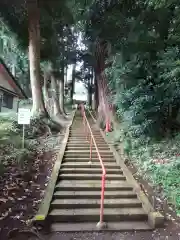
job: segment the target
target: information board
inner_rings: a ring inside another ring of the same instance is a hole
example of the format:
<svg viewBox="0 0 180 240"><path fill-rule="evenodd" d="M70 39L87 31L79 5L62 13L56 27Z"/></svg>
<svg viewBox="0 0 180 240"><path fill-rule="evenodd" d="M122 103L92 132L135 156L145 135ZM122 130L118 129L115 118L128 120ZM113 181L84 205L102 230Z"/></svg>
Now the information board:
<svg viewBox="0 0 180 240"><path fill-rule="evenodd" d="M25 125L30 124L31 113L30 109L20 108L18 110L18 124L22 124Z"/></svg>

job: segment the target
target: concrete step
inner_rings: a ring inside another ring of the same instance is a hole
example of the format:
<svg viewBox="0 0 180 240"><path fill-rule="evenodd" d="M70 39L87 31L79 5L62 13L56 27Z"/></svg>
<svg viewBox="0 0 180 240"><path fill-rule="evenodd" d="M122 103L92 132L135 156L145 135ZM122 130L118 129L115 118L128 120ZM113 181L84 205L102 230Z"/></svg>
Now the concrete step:
<svg viewBox="0 0 180 240"><path fill-rule="evenodd" d="M84 150L89 151L90 149L90 145L82 145L84 144L80 145L78 144L75 146L74 144L73 146L68 144L66 148L68 150L82 150L83 151ZM98 148L98 150L108 150L109 149L110 151L109 147L105 146L97 146ZM94 145L93 144L92 148L94 151L96 149Z"/></svg>
<svg viewBox="0 0 180 240"><path fill-rule="evenodd" d="M89 142L90 138L90 137L83 136L81 137L73 136L69 136L69 138L67 138L75 141L76 139L76 141L79 140L88 140ZM95 140L98 141L103 142L101 143L106 143L104 139L101 137L102 138L98 137L100 138L95 137Z"/></svg>
<svg viewBox="0 0 180 240"><path fill-rule="evenodd" d="M97 208L100 206L101 200L93 199L56 199L52 201L51 205L51 209L59 209L57 208L65 209L72 208L70 209L93 208ZM142 207L142 203L137 199L128 199L124 198L126 199L105 199L104 202L104 208L138 208Z"/></svg>
<svg viewBox="0 0 180 240"><path fill-rule="evenodd" d="M77 135L81 135L85 134L84 128L83 129L82 127L78 129L77 127L78 130L70 130L70 132L68 133L72 134L76 135L75 134ZM101 131L96 131L92 129L91 130L93 134L98 136L102 136L100 132ZM87 131L89 134L89 129Z"/></svg>
<svg viewBox="0 0 180 240"><path fill-rule="evenodd" d="M54 209L50 211L49 216L50 220L52 221L65 222L86 222L99 221L99 215L100 209L98 208L90 209L86 208L84 209ZM147 215L143 210L142 208L121 208L114 208L110 209L106 208L104 210L104 222L109 221L107 222L114 221L124 221L143 220L147 220Z"/></svg>
<svg viewBox="0 0 180 240"><path fill-rule="evenodd" d="M79 173L60 174L62 173L59 174L59 179L70 180L89 180L93 179L94 180L98 180L102 178L102 174L98 174L84 173L83 174ZM118 174L106 174L106 179L113 180L126 180L126 177L122 175Z"/></svg>
<svg viewBox="0 0 180 240"><path fill-rule="evenodd" d="M73 138L73 137L76 138L74 137L81 138L88 136L90 137L91 135L88 131L86 134L83 130L83 132L78 134L76 133L70 133L69 136ZM104 140L104 139L101 134L94 134L92 135L96 138L99 138Z"/></svg>
<svg viewBox="0 0 180 240"><path fill-rule="evenodd" d="M88 159L89 162L90 158L90 151L88 154L88 152L83 154L79 154L76 152L70 154L68 153L69 154L65 153L64 156L64 158L70 159L71 158L75 159L73 160L76 161L76 159ZM107 155L100 153L101 159L102 157L103 162L108 159L109 159L110 162L114 162L113 161L115 162L114 156L110 155ZM99 163L99 158L97 157L97 153L95 153L93 152L91 156L92 156L92 161L94 158L94 161L98 161Z"/></svg>
<svg viewBox="0 0 180 240"><path fill-rule="evenodd" d="M83 126L81 114L77 111L73 124L70 129L70 133L55 189L48 217L52 223L51 230L56 231L97 231L96 225L99 220L101 196L101 185L102 171L95 147L92 148L92 163L89 165L90 155L90 134L86 137ZM107 230L144 230L150 229L147 223L148 215L143 211L142 204L137 197L132 185L128 182L123 174L123 171L117 165L113 154L110 150L110 148L95 125L91 118L89 118L92 131L102 159L104 163L107 172L106 176L105 187L104 212L104 221L107 222L108 226Z"/></svg>
<svg viewBox="0 0 180 240"><path fill-rule="evenodd" d="M82 144L89 145L90 143L90 141L88 141L85 139L81 140L75 139L71 140L73 139L69 139L68 142L68 144L70 144L74 145L72 144L77 145L75 144L82 145ZM104 141L96 141L96 143L99 147L99 145L103 145L108 146Z"/></svg>
<svg viewBox="0 0 180 240"><path fill-rule="evenodd" d="M101 180L93 180L85 181L75 180L77 181L71 180L62 180L58 182L57 183L55 187L56 191L88 191L101 191ZM125 181L111 181L107 180L105 186L105 191L132 191L133 189L133 187Z"/></svg>
<svg viewBox="0 0 180 240"><path fill-rule="evenodd" d="M86 138L84 137L89 136L90 138L91 134L88 133L88 134L83 133L82 135L74 134L69 134L69 137L73 138L77 138L75 137L80 138ZM103 137L101 136L103 135L94 135L93 134L94 138L98 138L104 140L105 141Z"/></svg>
<svg viewBox="0 0 180 240"><path fill-rule="evenodd" d="M102 173L102 169L101 167L97 168L93 168L93 165L91 168L90 165L88 169L88 167L84 168L80 168L74 167L71 168L61 167L60 172L60 174L67 174L71 173L76 174L100 174ZM114 169L106 169L106 174L118 174L122 175L123 173L123 171L118 168Z"/></svg>
<svg viewBox="0 0 180 240"><path fill-rule="evenodd" d="M87 136L87 134L83 133L80 134L76 133L71 133L70 132L69 137L73 137L82 138ZM100 134L93 134L94 138L98 138L103 139L102 135ZM90 136L92 135L88 133L89 137Z"/></svg>
<svg viewBox="0 0 180 240"><path fill-rule="evenodd" d="M79 138L89 136L91 136L91 133L90 132L86 132L86 134L83 130L81 133L74 133L70 132L69 136L74 137L78 137ZM92 135L96 138L100 138L104 139L102 135L100 134L95 133L95 134Z"/></svg>
<svg viewBox="0 0 180 240"><path fill-rule="evenodd" d="M74 137L71 136L67 139L70 141L80 142L81 141L88 142L89 143L90 142L90 138L86 138L85 136L83 137L76 137L78 136ZM94 138L96 143L105 143L104 139L98 138Z"/></svg>
<svg viewBox="0 0 180 240"><path fill-rule="evenodd" d="M78 199L100 199L101 195L101 191L55 191L54 194L54 199L73 199L71 198ZM137 200L137 195L132 191L107 191L106 189L105 194L105 199L115 199L132 198L136 198Z"/></svg>
<svg viewBox="0 0 180 240"><path fill-rule="evenodd" d="M67 139L76 140L86 140L87 139L85 135L81 137L73 136L69 136L69 138Z"/></svg>
<svg viewBox="0 0 180 240"><path fill-rule="evenodd" d="M68 142L68 146L74 146L72 147L77 146L90 146L90 143L88 142L78 142L76 143L72 142ZM109 148L108 144L106 143L96 143L98 147L105 147Z"/></svg>
<svg viewBox="0 0 180 240"><path fill-rule="evenodd" d="M63 163L72 162L81 164L79 163L84 162L88 163L90 159L89 156L80 156L66 155L68 156L64 156L63 161ZM106 157L102 157L103 161L104 164L108 163L109 164L113 164L111 163L115 164L116 162L114 158L108 156ZM98 158L93 156L92 159L92 163L100 163Z"/></svg>
<svg viewBox="0 0 180 240"><path fill-rule="evenodd" d="M66 161L68 162L63 162L61 166L61 168L65 167L66 168L91 168L89 169L94 168L100 168L101 170L101 167L100 162L96 161L97 162L92 162L92 164L88 164L88 161L84 162L79 162L81 163L75 162L70 162ZM104 164L107 170L108 169L120 169L119 165L118 167L114 162L114 164L108 163L105 162Z"/></svg>
<svg viewBox="0 0 180 240"><path fill-rule="evenodd" d="M96 226L97 222L90 222L86 223L82 222L80 223L68 222L68 224L66 223L53 223L51 226L51 231L56 232L84 232L82 231L92 232L99 231L97 227ZM137 231L141 230L142 231L146 231L151 230L151 229L146 221L123 221L119 222L108 222L107 224L107 228L102 231L133 231L131 230Z"/></svg>
<svg viewBox="0 0 180 240"><path fill-rule="evenodd" d="M76 157L81 156L83 157L84 156L89 156L89 152L86 150L66 150L65 153L65 157L66 155L71 156L71 155L73 156L78 156ZM99 150L99 152L102 158L103 157L113 157L113 153L112 153L108 151L103 150ZM96 150L92 150L92 155L95 155L96 157L97 153Z"/></svg>

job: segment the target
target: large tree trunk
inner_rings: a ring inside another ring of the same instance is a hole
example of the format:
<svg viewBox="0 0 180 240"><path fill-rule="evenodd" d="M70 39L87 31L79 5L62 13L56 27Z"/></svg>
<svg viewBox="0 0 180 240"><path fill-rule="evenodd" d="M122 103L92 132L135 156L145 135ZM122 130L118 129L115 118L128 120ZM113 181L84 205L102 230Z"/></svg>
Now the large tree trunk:
<svg viewBox="0 0 180 240"><path fill-rule="evenodd" d="M72 105L73 103L73 97L74 93L75 81L75 74L76 64L73 65L72 73L72 77L71 90L70 95Z"/></svg>
<svg viewBox="0 0 180 240"><path fill-rule="evenodd" d="M89 78L88 83L88 105L90 108L91 110L92 106L92 86L90 81L91 81Z"/></svg>
<svg viewBox="0 0 180 240"><path fill-rule="evenodd" d="M16 68L15 64L12 64L12 74L15 78L16 76Z"/></svg>
<svg viewBox="0 0 180 240"><path fill-rule="evenodd" d="M92 106L92 77L88 77L90 78L88 80L88 105L90 108L91 110ZM89 76L92 74L91 73L91 69L89 69Z"/></svg>
<svg viewBox="0 0 180 240"><path fill-rule="evenodd" d="M97 108L98 114L98 119L97 119L99 124L102 129L106 128L105 127L106 121L106 117L105 113L106 115L105 106L105 98L103 89L101 83L101 76L99 76L97 77L98 85L98 91L99 95L98 97L99 101L98 110Z"/></svg>
<svg viewBox="0 0 180 240"><path fill-rule="evenodd" d="M98 81L97 83L98 79L97 81L97 76L95 73L94 86L95 90L94 95L95 109L96 112L98 109L99 104L99 100L98 85Z"/></svg>
<svg viewBox="0 0 180 240"><path fill-rule="evenodd" d="M91 87L89 83L88 86L89 84L88 89L88 105L91 110L92 107L92 100Z"/></svg>
<svg viewBox="0 0 180 240"><path fill-rule="evenodd" d="M37 0L28 0L27 3L28 11L29 29L29 60L30 74L30 78L32 93L33 105L32 110L32 114L33 116L45 114L45 109L43 100L41 84L40 79L41 79L40 74L40 36L39 17L39 13L38 9Z"/></svg>
<svg viewBox="0 0 180 240"><path fill-rule="evenodd" d="M64 79L60 79L59 82L59 95L60 93L59 98L60 110L63 115L65 116L66 114L65 115L64 104Z"/></svg>
<svg viewBox="0 0 180 240"><path fill-rule="evenodd" d="M59 83L59 99L60 109L63 116L66 117L66 115L64 107L64 96L65 92L64 89L65 73L65 49L64 42L62 42L63 44L63 60L61 64L61 77ZM62 32L62 37L63 35L63 30Z"/></svg>
<svg viewBox="0 0 180 240"><path fill-rule="evenodd" d="M43 90L44 94L44 98L45 104L49 98L48 87L49 74L46 72L44 72L44 85Z"/></svg>
<svg viewBox="0 0 180 240"><path fill-rule="evenodd" d="M48 85L49 85L50 75L48 72L44 72L44 81L43 92L45 107L49 114L50 115L52 115L53 109L53 105L51 101L52 100L49 96Z"/></svg>
<svg viewBox="0 0 180 240"><path fill-rule="evenodd" d="M54 116L56 121L62 125L64 125L63 119L65 119L65 117L61 111L59 101L59 94L58 90L59 92L57 81L53 73L51 75L51 81L52 93L52 97L54 104Z"/></svg>
<svg viewBox="0 0 180 240"><path fill-rule="evenodd" d="M52 92L52 96L54 103L54 115L56 116L60 116L61 112L59 102L58 96L58 92L57 81L53 73L51 75L51 84Z"/></svg>

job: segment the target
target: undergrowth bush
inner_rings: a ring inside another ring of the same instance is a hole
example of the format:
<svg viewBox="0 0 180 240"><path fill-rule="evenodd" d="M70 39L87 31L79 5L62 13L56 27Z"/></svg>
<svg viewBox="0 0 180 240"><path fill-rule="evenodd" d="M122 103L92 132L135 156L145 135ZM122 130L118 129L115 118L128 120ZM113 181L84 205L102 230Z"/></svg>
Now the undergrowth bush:
<svg viewBox="0 0 180 240"><path fill-rule="evenodd" d="M147 46L142 49L136 49L137 45L132 45L134 51L126 51L126 53L120 50L116 54L112 65L107 70L107 74L109 81L109 85L113 92L114 103L117 109L116 113L121 119L120 130L116 130L115 143L119 141L123 143L124 152L142 171L144 177L145 173L157 186L159 184L163 186L165 194L176 207L180 215L180 157L176 156L179 154L180 126L180 73L179 48L172 45L162 49L159 48L155 50L147 42ZM158 159L163 161L159 163ZM157 162L154 161L156 158Z"/></svg>
<svg viewBox="0 0 180 240"><path fill-rule="evenodd" d="M176 208L177 213L180 215L180 147L180 134L178 134L173 138L167 138L163 140L159 141L155 141L149 138L137 138L127 135L120 127L118 128L122 130L115 131L113 138L114 138L114 144L117 145L118 141L122 144L125 153L129 158L137 167L140 174L146 179L151 181L155 186L161 185L164 190L164 194L168 199L169 203L172 203Z"/></svg>
<svg viewBox="0 0 180 240"><path fill-rule="evenodd" d="M24 149L22 149L22 126L17 124L17 122L15 118L1 115L0 118L0 150L1 154L0 159L0 175L4 173L4 166L11 162L15 162L20 166L22 166L27 163L27 162L32 160L33 155L35 152L37 145L37 141L28 139L28 141L25 137Z"/></svg>

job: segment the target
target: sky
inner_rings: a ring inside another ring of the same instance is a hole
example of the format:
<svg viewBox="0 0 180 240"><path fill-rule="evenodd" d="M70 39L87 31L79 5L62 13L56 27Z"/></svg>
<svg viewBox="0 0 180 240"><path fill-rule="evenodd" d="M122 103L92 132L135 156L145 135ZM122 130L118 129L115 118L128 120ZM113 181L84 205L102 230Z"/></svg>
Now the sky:
<svg viewBox="0 0 180 240"><path fill-rule="evenodd" d="M83 83L78 81L79 82L75 82L75 91L74 98L81 100L86 100L87 98L87 89L85 87ZM67 75L67 81L71 81L72 79L72 72L73 64L68 66ZM79 35L77 45L78 43L78 48L83 50L84 48L85 50L85 46L82 42L82 34L80 33ZM81 67L83 63L77 62L76 67L77 72Z"/></svg>

